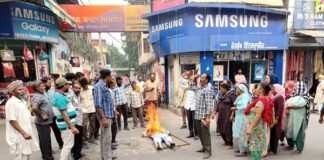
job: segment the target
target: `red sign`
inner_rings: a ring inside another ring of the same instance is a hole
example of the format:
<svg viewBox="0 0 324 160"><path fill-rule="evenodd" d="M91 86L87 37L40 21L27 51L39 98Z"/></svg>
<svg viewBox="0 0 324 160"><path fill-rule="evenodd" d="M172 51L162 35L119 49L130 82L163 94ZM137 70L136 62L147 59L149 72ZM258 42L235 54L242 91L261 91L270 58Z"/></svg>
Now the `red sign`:
<svg viewBox="0 0 324 160"><path fill-rule="evenodd" d="M153 12L169 8L177 6L185 3L185 0L152 0L153 4Z"/></svg>

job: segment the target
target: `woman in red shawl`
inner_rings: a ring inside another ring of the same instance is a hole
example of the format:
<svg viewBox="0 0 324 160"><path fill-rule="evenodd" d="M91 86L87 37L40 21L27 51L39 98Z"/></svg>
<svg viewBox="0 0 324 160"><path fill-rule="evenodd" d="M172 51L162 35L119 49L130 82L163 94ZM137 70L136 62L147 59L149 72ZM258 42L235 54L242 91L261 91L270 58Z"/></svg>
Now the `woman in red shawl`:
<svg viewBox="0 0 324 160"><path fill-rule="evenodd" d="M245 111L244 113L248 116L249 127L247 128L246 132L249 136L249 146L251 153L252 159L255 160L262 160L263 156L263 152L265 149L266 151L268 146L266 142L266 134L267 128L271 126L272 125L273 115L273 105L272 101L268 96L271 89L270 85L265 83L262 83L258 85L257 92L258 98L252 101Z"/></svg>

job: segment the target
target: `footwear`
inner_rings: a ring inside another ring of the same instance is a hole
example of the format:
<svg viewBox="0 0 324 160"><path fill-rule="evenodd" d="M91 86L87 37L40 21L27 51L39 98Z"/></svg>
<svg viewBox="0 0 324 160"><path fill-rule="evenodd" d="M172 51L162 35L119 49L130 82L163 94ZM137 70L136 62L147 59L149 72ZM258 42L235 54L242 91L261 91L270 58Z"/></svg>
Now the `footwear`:
<svg viewBox="0 0 324 160"><path fill-rule="evenodd" d="M90 141L87 143L92 144L98 145L98 143L94 140L95 141Z"/></svg>
<svg viewBox="0 0 324 160"><path fill-rule="evenodd" d="M117 156L112 156L112 159L117 159Z"/></svg>
<svg viewBox="0 0 324 160"><path fill-rule="evenodd" d="M229 146L229 145L223 148L226 150L233 149L233 146Z"/></svg>
<svg viewBox="0 0 324 160"><path fill-rule="evenodd" d="M303 152L299 150L296 150L290 153L292 155L299 155Z"/></svg>
<svg viewBox="0 0 324 160"><path fill-rule="evenodd" d="M117 143L113 143L110 145L114 146L118 146L118 144Z"/></svg>
<svg viewBox="0 0 324 160"><path fill-rule="evenodd" d="M221 134L219 133L217 133L217 136L221 136Z"/></svg>
<svg viewBox="0 0 324 160"><path fill-rule="evenodd" d="M171 143L170 146L171 149L174 149L175 147L175 143Z"/></svg>
<svg viewBox="0 0 324 160"><path fill-rule="evenodd" d="M240 151L238 150L233 151L236 153L240 153Z"/></svg>
<svg viewBox="0 0 324 160"><path fill-rule="evenodd" d="M162 150L162 146L159 144L157 144L157 148L158 150Z"/></svg>
<svg viewBox="0 0 324 160"><path fill-rule="evenodd" d="M209 154L207 155L206 155L202 158L204 159L208 159L212 156Z"/></svg>
<svg viewBox="0 0 324 160"><path fill-rule="evenodd" d="M145 126L143 125L140 127L145 128Z"/></svg>
<svg viewBox="0 0 324 160"><path fill-rule="evenodd" d="M59 149L62 149L63 147L63 145L59 146Z"/></svg>
<svg viewBox="0 0 324 160"><path fill-rule="evenodd" d="M280 143L281 146L285 146L285 143Z"/></svg>
<svg viewBox="0 0 324 160"><path fill-rule="evenodd" d="M83 144L82 147L84 149L89 149L89 146L87 144Z"/></svg>
<svg viewBox="0 0 324 160"><path fill-rule="evenodd" d="M117 148L117 146L112 145L111 148L112 150L116 150Z"/></svg>
<svg viewBox="0 0 324 160"><path fill-rule="evenodd" d="M295 148L293 147L287 146L289 147L285 147L284 150L289 151L293 150Z"/></svg>
<svg viewBox="0 0 324 160"><path fill-rule="evenodd" d="M184 124L180 127L180 129L184 129L188 127L186 126L188 125Z"/></svg>
<svg viewBox="0 0 324 160"><path fill-rule="evenodd" d="M124 130L129 130L129 128L128 127L124 127Z"/></svg>
<svg viewBox="0 0 324 160"><path fill-rule="evenodd" d="M194 136L194 140L199 140L199 137L198 136Z"/></svg>
<svg viewBox="0 0 324 160"><path fill-rule="evenodd" d="M244 157L249 155L246 153L239 153L234 156L239 157Z"/></svg>
<svg viewBox="0 0 324 160"><path fill-rule="evenodd" d="M201 153L206 151L203 147L202 149L195 151L197 152L201 152Z"/></svg>
<svg viewBox="0 0 324 160"><path fill-rule="evenodd" d="M132 127L132 129L136 129L136 127Z"/></svg>
<svg viewBox="0 0 324 160"><path fill-rule="evenodd" d="M190 134L190 135L185 138L190 138L194 137L194 136Z"/></svg>

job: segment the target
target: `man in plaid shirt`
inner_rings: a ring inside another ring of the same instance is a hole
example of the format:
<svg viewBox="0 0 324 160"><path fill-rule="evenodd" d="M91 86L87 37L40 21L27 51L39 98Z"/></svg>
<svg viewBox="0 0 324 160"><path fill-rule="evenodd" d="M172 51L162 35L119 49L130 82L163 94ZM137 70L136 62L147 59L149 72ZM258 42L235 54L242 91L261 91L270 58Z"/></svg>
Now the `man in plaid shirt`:
<svg viewBox="0 0 324 160"><path fill-rule="evenodd" d="M200 140L202 145L202 149L201 149L196 152L202 152L206 154L203 158L203 159L207 159L211 157L212 153L211 148L211 142L210 131L209 127L210 127L211 116L213 109L213 92L209 86L208 88L208 83L210 82L211 78L209 74L202 74L200 78L200 87L197 83L198 75L193 76L193 84L191 84L191 88L190 89L194 91L196 94L196 102L195 107L196 105L195 116L195 124L197 128L198 132L198 136Z"/></svg>
<svg viewBox="0 0 324 160"><path fill-rule="evenodd" d="M116 102L115 102L117 106L117 111L123 115L124 123L124 130L129 130L128 125L127 119L128 117L127 100L127 96L125 92L125 88L130 84L128 82L126 85L122 85L122 78L120 77L118 77L116 78L117 86L114 90L115 98ZM119 115L117 116L118 126L118 130L121 130L121 116Z"/></svg>

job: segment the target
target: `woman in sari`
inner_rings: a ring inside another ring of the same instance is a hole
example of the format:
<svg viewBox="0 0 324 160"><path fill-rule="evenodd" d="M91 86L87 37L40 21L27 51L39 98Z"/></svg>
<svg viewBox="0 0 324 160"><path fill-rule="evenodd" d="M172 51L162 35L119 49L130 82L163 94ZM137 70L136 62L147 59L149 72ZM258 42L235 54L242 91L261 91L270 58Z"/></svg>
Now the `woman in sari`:
<svg viewBox="0 0 324 160"><path fill-rule="evenodd" d="M251 152L252 160L262 160L263 156L262 151L267 150L266 137L266 133L268 126L270 127L272 125L273 113L272 114L273 109L272 105L273 105L272 101L268 96L271 89L270 85L265 83L260 83L257 89L257 92L258 98L252 101L244 112L248 117L248 121L249 125L246 131L249 137L249 148Z"/></svg>
<svg viewBox="0 0 324 160"><path fill-rule="evenodd" d="M274 95L273 99L274 107L275 123L273 127L271 128L270 141L270 151L274 153L275 154L277 153L278 143L282 133L284 124L283 121L284 117L285 99L285 94L284 89L281 85L277 84L274 84L274 90L272 91Z"/></svg>
<svg viewBox="0 0 324 160"><path fill-rule="evenodd" d="M225 143L222 145L226 146L225 149L229 149L233 148L233 140L232 127L232 123L230 119L231 115L231 108L235 105L232 103L234 103L236 99L236 95L231 93L230 91L231 87L230 85L223 83L221 85L221 90L223 97L219 99L216 112L218 112L218 115L217 126L222 137Z"/></svg>
<svg viewBox="0 0 324 160"><path fill-rule="evenodd" d="M235 139L238 145L239 151L238 149L238 154L235 156L240 157L247 156L247 137L244 133L245 128L247 120L247 118L245 114L244 116L244 111L248 105L251 101L251 97L249 93L248 88L243 84L238 84L236 87L236 93L238 96L235 101L234 103L235 107L232 107L231 110L236 112L235 113L235 117L233 131L233 139ZM232 114L231 120L233 119L234 113L233 111Z"/></svg>

